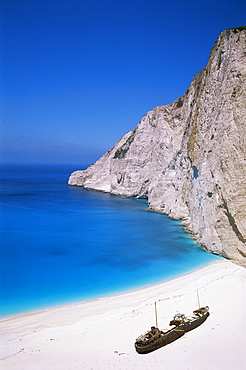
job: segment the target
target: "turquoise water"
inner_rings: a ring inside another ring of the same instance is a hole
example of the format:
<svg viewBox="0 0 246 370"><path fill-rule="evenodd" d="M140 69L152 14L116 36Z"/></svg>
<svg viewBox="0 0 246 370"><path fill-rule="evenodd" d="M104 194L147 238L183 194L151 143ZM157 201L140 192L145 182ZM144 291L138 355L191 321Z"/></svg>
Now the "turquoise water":
<svg viewBox="0 0 246 370"><path fill-rule="evenodd" d="M147 211L147 204L145 200L127 199L103 193L66 185L70 173L80 167L69 165L8 165L1 168L1 272L1 304L0 315L4 316L51 306L89 300L167 280L194 269L205 265L219 258L205 252L190 239L178 222L163 215Z"/></svg>

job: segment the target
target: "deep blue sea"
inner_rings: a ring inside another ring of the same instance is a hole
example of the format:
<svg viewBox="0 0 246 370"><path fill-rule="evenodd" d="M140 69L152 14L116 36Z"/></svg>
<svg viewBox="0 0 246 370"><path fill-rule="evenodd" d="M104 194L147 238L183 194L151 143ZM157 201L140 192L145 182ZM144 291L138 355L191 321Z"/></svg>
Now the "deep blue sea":
<svg viewBox="0 0 246 370"><path fill-rule="evenodd" d="M147 204L145 200L129 199L67 185L69 174L76 169L82 169L84 166L68 165L2 165L1 170L1 262L0 266L1 290L1 316L81 301L94 299L164 281L209 263L219 258L203 251L188 235L178 221L174 221L163 215L147 211Z"/></svg>

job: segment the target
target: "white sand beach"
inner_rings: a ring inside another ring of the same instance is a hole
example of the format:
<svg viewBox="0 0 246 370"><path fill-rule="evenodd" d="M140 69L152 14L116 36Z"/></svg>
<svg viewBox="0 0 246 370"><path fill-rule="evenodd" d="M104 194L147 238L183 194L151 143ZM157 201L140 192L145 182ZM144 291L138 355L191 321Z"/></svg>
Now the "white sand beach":
<svg viewBox="0 0 246 370"><path fill-rule="evenodd" d="M22 370L55 369L89 369L94 370L115 369L119 370L134 369L146 370L150 368L188 370L223 369L246 369L246 323L245 319L246 307L246 269L226 260L220 260L184 276L164 283L139 290L91 302L83 303L15 316L1 321L1 357L0 368L5 370L12 369ZM187 333L183 337L172 343L147 355L140 355L135 351L134 344L136 337L148 330L155 323L154 302L157 301L159 328L168 329L170 320L177 311L188 315L198 307L197 298L197 288L202 306L208 305L210 309L210 316L201 326Z"/></svg>

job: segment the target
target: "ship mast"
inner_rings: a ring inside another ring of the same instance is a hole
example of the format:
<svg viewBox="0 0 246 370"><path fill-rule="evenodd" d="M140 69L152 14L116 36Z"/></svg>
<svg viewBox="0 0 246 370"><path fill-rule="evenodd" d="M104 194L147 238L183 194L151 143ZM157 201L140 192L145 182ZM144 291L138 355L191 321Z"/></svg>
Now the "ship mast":
<svg viewBox="0 0 246 370"><path fill-rule="evenodd" d="M156 324L156 328L158 328L158 323L157 314L157 310L156 301L155 304L155 312Z"/></svg>
<svg viewBox="0 0 246 370"><path fill-rule="evenodd" d="M200 308L200 302L198 290L197 288L197 298L198 304L198 308Z"/></svg>

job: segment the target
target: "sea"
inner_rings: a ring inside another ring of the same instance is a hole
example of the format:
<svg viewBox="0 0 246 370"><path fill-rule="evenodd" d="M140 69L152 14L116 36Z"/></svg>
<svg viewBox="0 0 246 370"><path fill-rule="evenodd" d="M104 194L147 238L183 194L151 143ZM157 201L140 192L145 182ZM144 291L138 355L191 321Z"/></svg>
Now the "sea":
<svg viewBox="0 0 246 370"><path fill-rule="evenodd" d="M67 185L69 176L72 171L87 168L82 165L54 164L3 164L1 168L1 199L0 295L0 314L2 318L21 313L74 303L93 300L163 282L182 275L215 261L218 257L204 251L184 230L179 221L173 220L164 215L148 211L147 200L126 198Z"/></svg>

